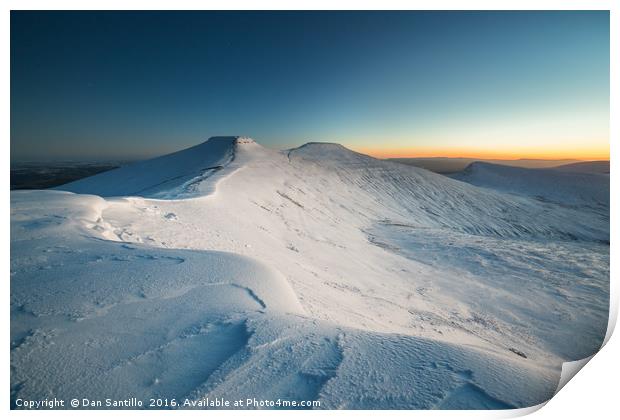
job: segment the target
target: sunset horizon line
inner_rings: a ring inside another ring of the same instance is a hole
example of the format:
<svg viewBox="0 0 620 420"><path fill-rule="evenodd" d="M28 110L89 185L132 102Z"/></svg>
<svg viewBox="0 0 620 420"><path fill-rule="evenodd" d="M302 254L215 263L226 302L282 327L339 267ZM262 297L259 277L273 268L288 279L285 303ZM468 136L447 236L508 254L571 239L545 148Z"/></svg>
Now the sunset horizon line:
<svg viewBox="0 0 620 420"><path fill-rule="evenodd" d="M562 156L558 157L540 156L526 156L518 155L502 156L466 155L445 155L441 154L421 155L379 155L359 152L378 159L473 159L496 160L510 161L529 160L552 161L572 160L579 161L610 161L610 156L596 156L588 157Z"/></svg>
<svg viewBox="0 0 620 420"><path fill-rule="evenodd" d="M352 150L380 159L433 158L458 159L481 159L513 161L520 160L565 160L588 161L610 161L610 153L598 151L595 152L577 151L571 153L571 151L561 152L557 154L553 152L536 152L512 153L504 151L500 152L486 151L450 151L445 149L427 150L417 150L409 148L403 149L391 149L383 150L375 148L367 148L353 147Z"/></svg>

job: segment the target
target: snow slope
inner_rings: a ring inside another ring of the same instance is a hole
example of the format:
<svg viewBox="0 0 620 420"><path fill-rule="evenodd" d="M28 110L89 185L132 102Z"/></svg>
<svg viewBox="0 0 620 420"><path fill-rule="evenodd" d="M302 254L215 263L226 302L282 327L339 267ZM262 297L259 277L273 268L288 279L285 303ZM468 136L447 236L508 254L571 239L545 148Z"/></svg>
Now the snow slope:
<svg viewBox="0 0 620 420"><path fill-rule="evenodd" d="M557 203L581 207L588 206L608 212L609 206L609 176L600 174L581 172L572 172L564 167L549 169L531 169L511 167L480 162L474 162L463 171L451 177L481 187L528 196Z"/></svg>
<svg viewBox="0 0 620 420"><path fill-rule="evenodd" d="M169 197L177 198L208 194L210 190L210 182L203 182L208 178L215 175L234 159L234 148L238 137L213 137L199 145L160 157L135 163L91 177L67 184L58 189L79 193L87 193L99 195L103 197L138 195L144 197L162 198Z"/></svg>
<svg viewBox="0 0 620 420"><path fill-rule="evenodd" d="M603 174L610 175L610 161L588 161L586 162L580 162L558 166L553 168L553 169L565 172L592 173L590 174Z"/></svg>
<svg viewBox="0 0 620 420"><path fill-rule="evenodd" d="M574 237L591 240L608 240L608 217L601 216L593 219L589 214L585 219L583 212L541 205L530 200L525 200L453 181L449 178L423 169L376 159L350 151L339 145L310 143L288 153L291 159L298 158L322 167L344 184L352 184L358 191L345 201L356 200L355 196L362 192L369 196L367 201L373 201L383 207L382 214L396 213L391 216L424 227L444 227L478 235L493 235L506 237L536 236L569 238ZM567 176L564 183L566 199L580 205L608 205L608 179L594 178L591 185L584 181L579 184L579 189L570 187L578 176ZM531 170L511 167L499 167L508 171L497 176L492 172L488 180L481 176L476 177L482 185L478 185L469 178L469 183L479 186L498 185L497 190L503 192L507 190L516 191L524 185L536 188ZM544 181L546 194L559 194L555 181L563 175L550 172L552 179L544 180L536 179L537 185ZM484 168L497 165L479 164ZM510 178L509 173L514 173L515 177ZM576 193L585 195L585 199L578 194L575 198ZM523 195L531 196L529 191Z"/></svg>
<svg viewBox="0 0 620 420"><path fill-rule="evenodd" d="M338 145L314 143L283 152L266 149L248 139L218 138L181 152L86 179L61 187L79 194L56 191L12 192L11 219L11 386L14 399L62 396L173 398L197 402L206 397L319 400L322 408L507 408L528 406L550 399L557 385L562 361L583 358L599 348L606 329L609 279L609 216L589 206L568 206L468 184L421 169L359 155ZM203 162L222 162L216 174L199 173ZM138 186L149 186L150 194L136 193ZM175 175L169 180L162 174L168 166ZM131 190L120 179L136 179ZM189 155L196 165L182 163Z"/></svg>
<svg viewBox="0 0 620 420"><path fill-rule="evenodd" d="M426 157L420 157L418 158L389 158L388 160L419 167L443 174L448 174L462 171L470 164L481 159L469 158ZM557 167L560 165L570 165L574 163L582 163L572 159L553 160L539 159L484 159L483 162L500 165L527 168L548 168Z"/></svg>

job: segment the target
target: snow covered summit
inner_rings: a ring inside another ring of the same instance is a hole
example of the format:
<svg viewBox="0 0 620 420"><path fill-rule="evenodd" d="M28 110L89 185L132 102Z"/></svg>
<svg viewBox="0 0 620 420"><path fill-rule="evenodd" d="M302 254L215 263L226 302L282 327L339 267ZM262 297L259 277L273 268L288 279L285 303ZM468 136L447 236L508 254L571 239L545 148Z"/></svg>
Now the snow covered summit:
<svg viewBox="0 0 620 420"><path fill-rule="evenodd" d="M235 158L235 150L238 145L257 145L251 138L239 136L217 136L195 146L163 156L135 163L107 172L66 184L56 189L78 193L85 193L99 195L103 197L118 196L138 196L156 198L185 198L208 193L209 190L203 181L225 168Z"/></svg>

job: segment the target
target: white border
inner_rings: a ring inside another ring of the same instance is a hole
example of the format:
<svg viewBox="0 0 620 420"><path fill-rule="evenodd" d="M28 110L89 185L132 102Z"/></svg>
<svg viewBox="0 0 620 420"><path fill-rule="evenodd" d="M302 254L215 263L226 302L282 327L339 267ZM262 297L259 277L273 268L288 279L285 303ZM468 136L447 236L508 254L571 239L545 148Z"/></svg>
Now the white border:
<svg viewBox="0 0 620 420"><path fill-rule="evenodd" d="M612 175L619 169L617 163L618 153L613 140L618 137L618 81L618 42L620 35L618 28L620 23L618 3L612 1L550 0L494 1L489 0L463 1L415 1L322 0L289 2L273 0L237 0L204 2L193 0L163 1L115 0L82 2L75 0L59 0L52 3L44 0L5 0L3 4L1 56L4 62L2 68L3 97L1 117L4 139L2 143L2 177L6 197L0 205L2 248L1 272L3 276L0 285L5 304L2 317L5 344L2 348L4 363L0 363L4 387L0 393L0 405L13 418L35 417L48 419L75 418L108 418L110 414L117 418L166 418L173 414L167 411L131 412L118 411L111 413L97 411L13 411L9 411L9 369L6 361L10 358L9 341L9 263L10 241L9 229L10 213L9 197L10 137L10 10L46 9L109 10L137 10L141 9L174 10L226 9L231 10L253 9L330 10L342 9L451 10L611 10L611 74L610 130ZM516 417L534 412L529 418L542 419L564 418L568 419L609 418L611 413L617 413L617 388L619 369L620 342L617 337L610 338L618 314L618 282L614 270L618 255L617 249L611 245L611 295L610 326L603 351L593 357L575 381L571 381L549 402L538 407L504 412L388 411L379 412L359 411L294 412L298 417L359 419L379 415L393 418L443 418L476 419ZM243 412L225 411L215 412L186 411L175 412L174 416L197 418L213 417L231 419L249 415L260 418L289 418L293 412ZM618 203L618 184L614 175L611 179L611 210L616 210ZM611 222L611 241L614 245L618 235L618 227L613 216Z"/></svg>

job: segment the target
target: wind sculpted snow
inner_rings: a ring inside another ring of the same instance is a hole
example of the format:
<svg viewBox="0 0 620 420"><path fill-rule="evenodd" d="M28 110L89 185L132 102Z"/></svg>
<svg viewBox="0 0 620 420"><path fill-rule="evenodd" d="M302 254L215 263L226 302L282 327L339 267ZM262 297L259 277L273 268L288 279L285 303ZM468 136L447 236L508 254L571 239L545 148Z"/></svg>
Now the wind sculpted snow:
<svg viewBox="0 0 620 420"><path fill-rule="evenodd" d="M100 174L97 178L91 177L69 183L57 189L79 193L97 194L103 197L136 195L144 197L163 198L181 198L210 193L210 186L206 179L220 171L234 159L234 147L237 137L215 137L201 144L175 153L136 163Z"/></svg>
<svg viewBox="0 0 620 420"><path fill-rule="evenodd" d="M246 138L215 138L193 148L77 181L53 191L11 192L11 391L14 398L171 398L198 401L204 398L318 400L321 408L477 408L504 409L534 405L549 399L557 387L562 361L584 358L598 349L605 334L609 295L609 213L604 201L592 207L591 196L607 189L609 183L564 190L570 203L539 199L520 187L529 183L531 172L515 174L509 190L477 186L414 167L374 159L334 144L314 143L282 152L267 149Z"/></svg>

